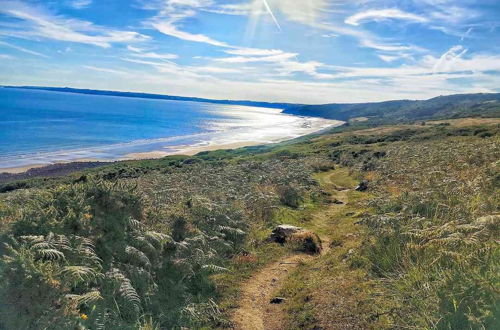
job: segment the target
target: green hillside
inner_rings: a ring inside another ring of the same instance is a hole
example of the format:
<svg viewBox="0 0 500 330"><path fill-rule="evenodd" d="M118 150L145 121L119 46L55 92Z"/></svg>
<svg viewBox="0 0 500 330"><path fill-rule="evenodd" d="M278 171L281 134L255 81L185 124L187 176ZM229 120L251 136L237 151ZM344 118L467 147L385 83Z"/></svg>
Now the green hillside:
<svg viewBox="0 0 500 330"><path fill-rule="evenodd" d="M291 106L284 111L287 113L306 116L316 116L347 121L356 118L365 117L376 123L390 123L407 122L415 120L424 120L446 118L479 117L500 117L500 94L463 94L447 96L442 96L422 101L416 101L404 100L375 103L343 104L310 105L300 106Z"/></svg>

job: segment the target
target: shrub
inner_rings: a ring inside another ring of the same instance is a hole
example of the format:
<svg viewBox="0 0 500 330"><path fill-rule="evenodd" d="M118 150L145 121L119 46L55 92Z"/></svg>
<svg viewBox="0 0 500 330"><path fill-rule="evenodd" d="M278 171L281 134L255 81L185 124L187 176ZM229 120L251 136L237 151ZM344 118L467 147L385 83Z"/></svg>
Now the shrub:
<svg viewBox="0 0 500 330"><path fill-rule="evenodd" d="M281 203L284 205L294 208L298 208L303 201L303 198L300 193L298 189L292 186L288 185L283 185L278 187L278 191Z"/></svg>

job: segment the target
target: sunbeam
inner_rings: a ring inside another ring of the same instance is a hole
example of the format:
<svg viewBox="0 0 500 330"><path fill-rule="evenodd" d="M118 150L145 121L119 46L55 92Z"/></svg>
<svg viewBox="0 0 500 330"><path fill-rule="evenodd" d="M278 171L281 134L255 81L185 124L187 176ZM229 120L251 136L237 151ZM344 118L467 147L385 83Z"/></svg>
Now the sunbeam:
<svg viewBox="0 0 500 330"><path fill-rule="evenodd" d="M267 12L269 13L279 30L281 31L281 27L275 16L268 3L267 0L262 0L263 3L266 8Z"/></svg>

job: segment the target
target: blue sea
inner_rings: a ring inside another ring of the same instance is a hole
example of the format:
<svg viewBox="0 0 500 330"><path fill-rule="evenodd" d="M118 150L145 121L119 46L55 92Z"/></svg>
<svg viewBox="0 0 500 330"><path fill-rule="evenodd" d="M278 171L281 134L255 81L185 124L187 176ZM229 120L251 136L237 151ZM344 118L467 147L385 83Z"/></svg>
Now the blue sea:
<svg viewBox="0 0 500 330"><path fill-rule="evenodd" d="M165 153L182 152L185 148L211 145L222 146L234 143L267 143L285 140L316 131L337 123L333 121L316 118L299 117L284 114L278 109L274 109L192 102L78 94L48 91L7 88L0 88L0 169L83 160L117 160L134 158L136 154L158 151Z"/></svg>

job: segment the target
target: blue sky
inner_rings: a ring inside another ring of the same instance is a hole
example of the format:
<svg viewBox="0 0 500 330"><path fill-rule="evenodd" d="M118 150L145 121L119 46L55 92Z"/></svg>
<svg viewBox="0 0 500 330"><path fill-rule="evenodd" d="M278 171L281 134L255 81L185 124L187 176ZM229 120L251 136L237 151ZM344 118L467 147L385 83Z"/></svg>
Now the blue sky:
<svg viewBox="0 0 500 330"><path fill-rule="evenodd" d="M0 84L58 86L144 92L215 98L314 103L375 101L406 98L421 99L439 95L470 92L500 92L500 0L488 0L221 0L0 0Z"/></svg>

